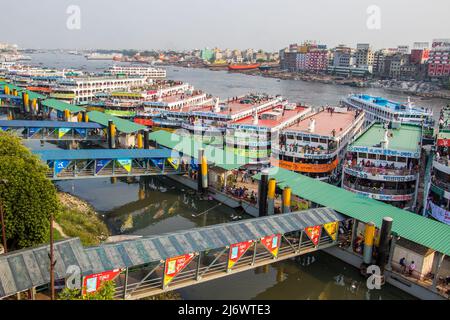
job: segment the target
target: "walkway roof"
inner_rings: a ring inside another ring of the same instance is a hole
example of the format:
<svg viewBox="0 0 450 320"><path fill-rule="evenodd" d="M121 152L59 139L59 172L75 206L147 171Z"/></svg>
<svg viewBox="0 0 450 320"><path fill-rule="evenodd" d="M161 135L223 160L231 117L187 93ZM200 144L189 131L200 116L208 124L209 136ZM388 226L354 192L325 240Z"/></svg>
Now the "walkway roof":
<svg viewBox="0 0 450 320"><path fill-rule="evenodd" d="M172 151L165 149L82 149L74 150L52 149L46 150L33 150L32 152L40 157L43 161L54 160L75 160L98 159L132 159L155 158L167 158L172 155Z"/></svg>
<svg viewBox="0 0 450 320"><path fill-rule="evenodd" d="M198 158L198 151L201 147L205 150L204 153L208 161L216 166L226 170L232 170L240 167L248 163L248 158L234 154L234 153L225 151L222 149L204 144L191 136L183 136L163 130L157 130L159 131L153 132L149 135L149 139L163 146L177 151L196 159Z"/></svg>
<svg viewBox="0 0 450 320"><path fill-rule="evenodd" d="M87 122L75 122L53 121L44 121L22 120L0 120L0 127L33 128L84 128L89 129L104 128L103 126L97 123Z"/></svg>
<svg viewBox="0 0 450 320"><path fill-rule="evenodd" d="M142 125L111 115L109 115L99 111L91 111L87 113L90 121L99 123L104 126L108 126L108 120L112 120L116 127L119 132L128 133L134 133L147 128L146 126Z"/></svg>
<svg viewBox="0 0 450 320"><path fill-rule="evenodd" d="M55 99L46 99L41 102L41 104L50 108L60 111L64 112L64 110L68 110L72 113L77 113L85 110L84 108Z"/></svg>
<svg viewBox="0 0 450 320"><path fill-rule="evenodd" d="M120 242L103 244L95 247L83 248L78 238L73 238L55 243L55 278L59 279L67 277L68 266L72 265L80 267L82 275L90 274L120 268L136 266L167 259L175 256L212 249L222 248L231 244L251 240L256 240L269 235L301 230L309 226L322 225L329 222L342 221L345 217L328 208L317 208L298 212L275 215L232 222L151 236ZM0 297L10 295L37 286L49 283L49 261L48 257L49 245L15 251L0 256Z"/></svg>
<svg viewBox="0 0 450 320"><path fill-rule="evenodd" d="M279 187L283 188L287 186L291 187L292 193L305 199L335 210L345 215L364 222L372 221L380 229L383 217L390 216L393 220L392 231L402 237L440 252L449 255L450 253L450 226L445 224L390 205L373 199L364 197L346 190L318 180L291 171L276 167L269 168L269 177L275 178ZM255 179L260 179L261 173L254 176Z"/></svg>

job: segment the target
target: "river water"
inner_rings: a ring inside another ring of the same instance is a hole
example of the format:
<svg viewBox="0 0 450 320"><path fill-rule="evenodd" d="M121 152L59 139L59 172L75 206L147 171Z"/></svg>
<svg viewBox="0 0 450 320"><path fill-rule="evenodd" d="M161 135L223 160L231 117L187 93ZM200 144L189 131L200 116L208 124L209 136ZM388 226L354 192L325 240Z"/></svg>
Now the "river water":
<svg viewBox="0 0 450 320"><path fill-rule="evenodd" d="M249 218L244 214L211 200L201 200L193 192L165 177L148 177L140 179L119 179L113 184L110 179L93 179L56 182L59 188L89 202L99 213L110 229L112 234L131 234L144 236L231 221L234 217ZM178 291L184 299L414 299L410 296L386 283L381 290L368 290L358 270L325 253L316 252L295 260L282 261L266 267L240 273L186 288ZM361 91L398 100L406 100L406 96L389 94L380 89L363 90L344 86L338 86L291 80L281 80L203 69L193 69L168 67L168 78L185 81L204 91L223 98L245 94L249 92L266 92L272 94L280 94L293 102L301 102L316 106L328 104L336 105L340 98L349 93ZM43 66L61 68L83 68L89 71L100 71L113 63L109 61L89 61L80 56L57 53L39 53L30 55L32 59L31 63ZM447 102L437 99L422 101L411 98L436 110ZM194 216L211 208L209 212L198 217ZM33 144L34 148L39 148L39 144Z"/></svg>

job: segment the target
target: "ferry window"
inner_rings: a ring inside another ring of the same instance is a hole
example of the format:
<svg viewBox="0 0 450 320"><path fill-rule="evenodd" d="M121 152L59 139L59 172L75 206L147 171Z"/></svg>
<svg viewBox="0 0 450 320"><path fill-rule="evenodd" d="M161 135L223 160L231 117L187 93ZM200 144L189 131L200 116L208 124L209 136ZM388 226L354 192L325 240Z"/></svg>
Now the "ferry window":
<svg viewBox="0 0 450 320"><path fill-rule="evenodd" d="M397 160L399 162L406 162L406 158L404 157L398 157Z"/></svg>
<svg viewBox="0 0 450 320"><path fill-rule="evenodd" d="M376 159L376 154L368 154L368 159Z"/></svg>
<svg viewBox="0 0 450 320"><path fill-rule="evenodd" d="M298 135L300 136L296 136L296 139L300 141L303 140L302 136Z"/></svg>
<svg viewBox="0 0 450 320"><path fill-rule="evenodd" d="M291 156L284 156L284 158L287 162L288 161L292 162L293 161L293 157Z"/></svg>
<svg viewBox="0 0 450 320"><path fill-rule="evenodd" d="M359 153L358 156L360 158L367 158L367 154L365 153Z"/></svg>
<svg viewBox="0 0 450 320"><path fill-rule="evenodd" d="M290 139L294 139L294 136L292 135L287 135L287 138Z"/></svg>
<svg viewBox="0 0 450 320"><path fill-rule="evenodd" d="M303 140L306 141L310 141L310 137L303 137Z"/></svg>
<svg viewBox="0 0 450 320"><path fill-rule="evenodd" d="M311 138L311 142L318 142L318 138Z"/></svg>
<svg viewBox="0 0 450 320"><path fill-rule="evenodd" d="M322 139L322 137L319 141L321 142L319 143L325 143L323 144L327 143L327 139Z"/></svg>
<svg viewBox="0 0 450 320"><path fill-rule="evenodd" d="M394 156L388 156L387 159L388 161L392 161L395 162L396 161L396 157Z"/></svg>
<svg viewBox="0 0 450 320"><path fill-rule="evenodd" d="M386 160L386 155L379 155L379 160Z"/></svg>

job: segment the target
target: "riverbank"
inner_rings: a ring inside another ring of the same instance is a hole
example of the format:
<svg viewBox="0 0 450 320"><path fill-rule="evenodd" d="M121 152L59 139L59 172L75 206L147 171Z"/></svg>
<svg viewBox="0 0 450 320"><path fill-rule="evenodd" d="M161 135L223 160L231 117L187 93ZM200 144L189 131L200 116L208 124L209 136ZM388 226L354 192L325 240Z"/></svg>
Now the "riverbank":
<svg viewBox="0 0 450 320"><path fill-rule="evenodd" d="M348 78L326 74L312 74L293 72L283 71L276 68L263 71L257 69L237 71L232 71L232 73L237 73L259 77L270 78L281 80L290 80L310 82L335 85L340 85L361 88L377 88L385 90L388 92L408 95L420 97L424 99L430 99L434 98L450 100L450 90L441 88L438 84L427 81L407 81L391 79L386 80L376 79L364 79L356 77ZM210 67L200 64L181 64L174 63L165 65L176 67L191 69L207 69L211 71L228 71L228 67Z"/></svg>
<svg viewBox="0 0 450 320"><path fill-rule="evenodd" d="M75 237L79 237L84 246L88 246L97 245L105 241L109 235L109 231L106 225L99 217L97 213L90 204L66 192L59 191L58 195L62 208L61 212L56 221L55 229L57 230L57 234L56 238Z"/></svg>

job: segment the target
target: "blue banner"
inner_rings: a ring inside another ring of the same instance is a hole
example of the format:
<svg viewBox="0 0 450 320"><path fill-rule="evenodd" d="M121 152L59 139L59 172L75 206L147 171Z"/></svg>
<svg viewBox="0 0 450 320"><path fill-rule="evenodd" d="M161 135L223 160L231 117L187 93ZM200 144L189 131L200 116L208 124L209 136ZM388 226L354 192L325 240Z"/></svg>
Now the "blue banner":
<svg viewBox="0 0 450 320"><path fill-rule="evenodd" d="M6 131L10 128L6 126L0 128L4 131Z"/></svg>
<svg viewBox="0 0 450 320"><path fill-rule="evenodd" d="M165 159L166 158L152 158L151 160L153 164L161 170L163 170Z"/></svg>
<svg viewBox="0 0 450 320"><path fill-rule="evenodd" d="M192 170L198 171L199 170L199 166L198 163L196 163L195 159L192 158L191 161L191 166Z"/></svg>
<svg viewBox="0 0 450 320"><path fill-rule="evenodd" d="M87 130L83 128L75 128L75 132L79 134L79 135L84 137L85 135L86 137L86 132Z"/></svg>
<svg viewBox="0 0 450 320"><path fill-rule="evenodd" d="M58 174L63 170L69 165L71 161L69 160L55 160L54 165L54 171L56 175Z"/></svg>
<svg viewBox="0 0 450 320"><path fill-rule="evenodd" d="M96 160L95 174L97 174L112 160L108 159L100 159Z"/></svg>
<svg viewBox="0 0 450 320"><path fill-rule="evenodd" d="M40 128L35 128L31 127L30 129L29 127L28 133L28 137L30 137L37 133L42 129Z"/></svg>

